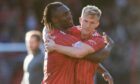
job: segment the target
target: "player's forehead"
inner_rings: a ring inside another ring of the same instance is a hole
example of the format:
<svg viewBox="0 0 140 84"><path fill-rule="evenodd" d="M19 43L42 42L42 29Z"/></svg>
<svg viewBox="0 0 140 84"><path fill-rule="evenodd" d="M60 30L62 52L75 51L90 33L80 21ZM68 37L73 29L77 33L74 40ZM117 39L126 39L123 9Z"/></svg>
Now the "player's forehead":
<svg viewBox="0 0 140 84"><path fill-rule="evenodd" d="M70 12L70 10L67 6L63 5L59 7L54 11L53 12L53 16L58 16L62 15L67 12Z"/></svg>
<svg viewBox="0 0 140 84"><path fill-rule="evenodd" d="M82 17L84 20L87 20L94 21L99 19L94 15L85 15Z"/></svg>

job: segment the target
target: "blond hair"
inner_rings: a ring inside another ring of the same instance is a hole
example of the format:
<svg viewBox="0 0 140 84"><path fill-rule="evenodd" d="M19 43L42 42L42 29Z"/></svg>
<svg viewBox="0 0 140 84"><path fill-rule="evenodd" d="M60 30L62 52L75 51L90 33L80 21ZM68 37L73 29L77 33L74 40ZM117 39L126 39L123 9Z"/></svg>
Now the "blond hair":
<svg viewBox="0 0 140 84"><path fill-rule="evenodd" d="M25 38L26 44L29 40L29 38L30 40L32 36L35 36L39 42L40 40L41 42L41 37L42 35L40 31L34 30L30 30L32 31L29 31L26 33Z"/></svg>
<svg viewBox="0 0 140 84"><path fill-rule="evenodd" d="M82 12L81 17L88 16L86 15L91 15L96 16L99 20L100 18L102 13L100 9L96 6L92 5L89 5L85 6L82 10Z"/></svg>

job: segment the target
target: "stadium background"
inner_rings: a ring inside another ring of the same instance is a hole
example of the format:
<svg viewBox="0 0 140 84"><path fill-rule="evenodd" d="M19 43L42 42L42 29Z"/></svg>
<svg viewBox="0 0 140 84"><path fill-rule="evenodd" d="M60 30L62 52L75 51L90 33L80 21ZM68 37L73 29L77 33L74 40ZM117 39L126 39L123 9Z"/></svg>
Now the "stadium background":
<svg viewBox="0 0 140 84"><path fill-rule="evenodd" d="M0 0L0 84L20 84L21 79L23 74L22 68L23 64L23 61L27 53L26 52L26 48L24 42L24 37L26 32L30 30L37 30L42 31L43 26L41 23L42 16L43 14L43 10L46 5L47 4L54 1L60 1L67 5L71 10L73 15L74 22L77 26L79 24L78 19L79 15L80 17L82 7L83 7L89 4L95 5L99 7L102 11L103 12L101 21L100 30L105 32L115 41L115 45L111 53L111 56L103 62L104 65L109 71L112 75L114 79L115 84L140 84L140 79L139 81L140 75L140 37L139 39L140 31L140 0ZM107 84L102 78L100 75L97 75L97 84Z"/></svg>

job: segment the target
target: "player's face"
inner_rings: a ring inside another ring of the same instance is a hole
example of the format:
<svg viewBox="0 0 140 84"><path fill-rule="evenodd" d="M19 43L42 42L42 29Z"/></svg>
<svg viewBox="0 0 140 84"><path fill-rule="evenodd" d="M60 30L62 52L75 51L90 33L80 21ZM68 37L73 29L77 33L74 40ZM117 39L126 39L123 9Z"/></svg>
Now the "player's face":
<svg viewBox="0 0 140 84"><path fill-rule="evenodd" d="M38 41L36 37L31 37L29 41L29 42L28 46L31 51L33 51L38 50L40 45L40 41Z"/></svg>
<svg viewBox="0 0 140 84"><path fill-rule="evenodd" d="M64 5L59 7L54 11L52 13L52 20L53 24L60 28L65 28L66 29L73 26L73 21L72 16L70 10L67 6Z"/></svg>
<svg viewBox="0 0 140 84"><path fill-rule="evenodd" d="M82 33L87 34L91 34L95 31L99 24L99 19L98 21L97 17L91 15L87 15L87 16L80 17L80 24L82 29L81 30Z"/></svg>

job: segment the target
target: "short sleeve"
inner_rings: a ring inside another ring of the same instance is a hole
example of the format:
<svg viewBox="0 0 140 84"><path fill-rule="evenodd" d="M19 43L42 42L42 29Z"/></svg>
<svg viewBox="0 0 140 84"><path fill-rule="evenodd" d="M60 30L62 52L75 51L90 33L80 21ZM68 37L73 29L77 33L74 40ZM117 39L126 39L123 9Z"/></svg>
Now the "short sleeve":
<svg viewBox="0 0 140 84"><path fill-rule="evenodd" d="M42 33L43 38L42 36L42 38L44 42L47 40L48 36L49 36L48 31L46 27L44 27Z"/></svg>
<svg viewBox="0 0 140 84"><path fill-rule="evenodd" d="M92 39L88 40L83 43L85 43L91 46L95 51L99 51L101 49L105 47L104 38L103 40L102 36L93 36Z"/></svg>

